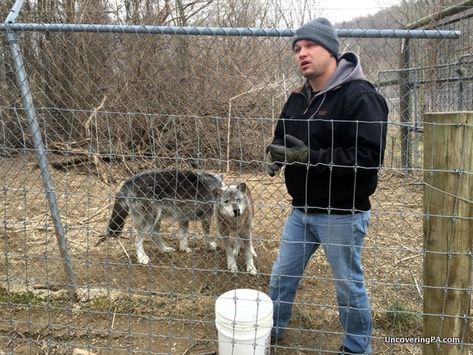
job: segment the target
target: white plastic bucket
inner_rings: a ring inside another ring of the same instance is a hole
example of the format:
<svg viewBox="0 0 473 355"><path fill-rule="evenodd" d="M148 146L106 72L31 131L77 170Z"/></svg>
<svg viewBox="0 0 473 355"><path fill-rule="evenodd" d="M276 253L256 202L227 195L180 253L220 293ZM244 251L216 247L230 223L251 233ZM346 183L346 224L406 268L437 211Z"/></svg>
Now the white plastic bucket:
<svg viewBox="0 0 473 355"><path fill-rule="evenodd" d="M218 331L218 345L219 355L265 355L270 353L270 335L273 323L273 303L269 296L260 291L251 289L236 289L227 292L218 297L215 304L216 323L216 327Z"/></svg>

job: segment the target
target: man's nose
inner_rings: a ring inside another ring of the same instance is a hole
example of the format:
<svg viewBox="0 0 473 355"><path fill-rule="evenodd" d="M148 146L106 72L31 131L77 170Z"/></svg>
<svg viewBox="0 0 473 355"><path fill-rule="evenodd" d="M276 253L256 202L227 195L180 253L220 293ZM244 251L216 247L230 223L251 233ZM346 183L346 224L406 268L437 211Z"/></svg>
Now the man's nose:
<svg viewBox="0 0 473 355"><path fill-rule="evenodd" d="M307 55L307 51L303 48L301 48L298 53L298 57L301 58L305 57Z"/></svg>

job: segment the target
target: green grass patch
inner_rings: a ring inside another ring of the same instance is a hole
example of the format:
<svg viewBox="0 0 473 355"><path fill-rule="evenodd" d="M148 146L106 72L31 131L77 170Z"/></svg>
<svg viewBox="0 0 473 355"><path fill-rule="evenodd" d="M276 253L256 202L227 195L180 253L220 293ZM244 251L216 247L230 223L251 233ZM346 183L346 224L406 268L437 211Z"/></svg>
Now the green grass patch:
<svg viewBox="0 0 473 355"><path fill-rule="evenodd" d="M397 302L388 307L386 313L386 317L390 324L397 329L411 329L421 325L420 324L422 319L419 314L416 313L400 302Z"/></svg>
<svg viewBox="0 0 473 355"><path fill-rule="evenodd" d="M5 290L0 288L0 303L6 303L22 305L41 305L49 302L43 297L38 295L36 295L31 291L25 292L8 292Z"/></svg>

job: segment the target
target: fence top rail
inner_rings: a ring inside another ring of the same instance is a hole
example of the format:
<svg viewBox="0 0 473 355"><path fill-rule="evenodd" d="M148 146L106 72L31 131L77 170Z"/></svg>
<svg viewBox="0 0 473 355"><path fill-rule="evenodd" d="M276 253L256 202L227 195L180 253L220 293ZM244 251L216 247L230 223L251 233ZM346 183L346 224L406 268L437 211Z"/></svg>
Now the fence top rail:
<svg viewBox="0 0 473 355"><path fill-rule="evenodd" d="M0 25L0 31L32 31L55 32L83 32L116 33L153 34L182 35L232 36L242 36L285 37L292 37L295 31L291 29L261 28L239 28L217 27L190 27L168 26L123 25L101 24L78 24L56 23L5 23ZM461 31L443 30L417 30L395 29L336 29L338 36L342 38L406 38L429 39L456 39L460 37Z"/></svg>

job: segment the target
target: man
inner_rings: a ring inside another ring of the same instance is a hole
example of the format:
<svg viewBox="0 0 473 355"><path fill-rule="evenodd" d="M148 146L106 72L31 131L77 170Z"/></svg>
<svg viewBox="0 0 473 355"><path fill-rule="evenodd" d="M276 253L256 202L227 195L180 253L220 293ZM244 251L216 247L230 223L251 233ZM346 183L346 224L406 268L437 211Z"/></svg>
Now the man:
<svg viewBox="0 0 473 355"><path fill-rule="evenodd" d="M273 266L270 282L270 293L274 306L274 326L272 332L273 340L280 339L289 321L297 287L309 259L318 248L322 246L332 271L339 309L339 317L344 333L340 354L361 353L371 353L372 317L364 281L361 260L363 241L370 219L370 198L376 189L379 166L383 163L388 110L385 100L365 78L358 57L349 52L339 57L339 43L334 29L326 18L318 18L305 24L296 31L293 41L294 58L299 70L306 80L302 88L292 93L285 104L276 127L273 142L268 146L266 170L271 177L284 165L286 187L292 198L293 209L284 225L278 257Z"/></svg>

